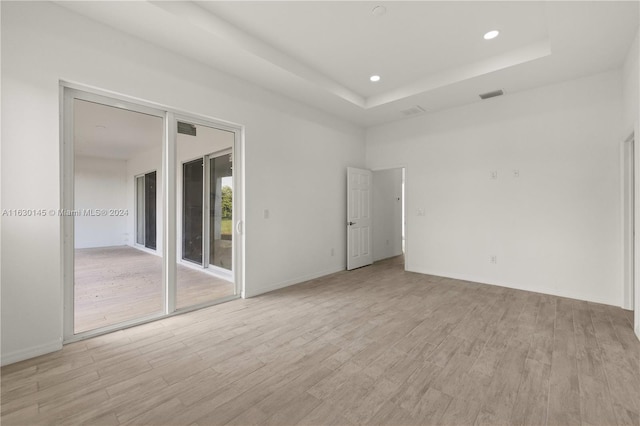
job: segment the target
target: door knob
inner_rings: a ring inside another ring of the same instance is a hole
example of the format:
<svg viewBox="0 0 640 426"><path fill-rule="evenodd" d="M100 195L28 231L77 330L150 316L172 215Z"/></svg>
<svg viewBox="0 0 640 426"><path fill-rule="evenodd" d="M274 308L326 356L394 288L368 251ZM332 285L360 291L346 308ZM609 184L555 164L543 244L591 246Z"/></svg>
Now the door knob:
<svg viewBox="0 0 640 426"><path fill-rule="evenodd" d="M355 225L355 222L348 222L349 227L350 226Z"/></svg>

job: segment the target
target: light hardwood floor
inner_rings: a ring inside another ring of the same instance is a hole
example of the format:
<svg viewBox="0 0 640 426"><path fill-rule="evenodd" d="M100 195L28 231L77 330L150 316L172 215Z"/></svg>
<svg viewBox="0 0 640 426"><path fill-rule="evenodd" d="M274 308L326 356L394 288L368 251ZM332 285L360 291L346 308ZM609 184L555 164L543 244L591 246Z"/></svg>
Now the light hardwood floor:
<svg viewBox="0 0 640 426"><path fill-rule="evenodd" d="M351 272L343 272L251 299L235 301L65 346L63 350L2 368L2 425L70 424L235 425L340 425L363 424L408 425L449 424L616 425L640 423L640 344L631 329L631 314L618 308L528 292L405 272L396 258Z"/></svg>
<svg viewBox="0 0 640 426"><path fill-rule="evenodd" d="M79 249L75 250L75 332L77 333L110 325L163 311L162 261L160 257L126 246ZM215 300L233 295L236 289L233 284L198 270L178 265L177 270L177 307L181 308Z"/></svg>

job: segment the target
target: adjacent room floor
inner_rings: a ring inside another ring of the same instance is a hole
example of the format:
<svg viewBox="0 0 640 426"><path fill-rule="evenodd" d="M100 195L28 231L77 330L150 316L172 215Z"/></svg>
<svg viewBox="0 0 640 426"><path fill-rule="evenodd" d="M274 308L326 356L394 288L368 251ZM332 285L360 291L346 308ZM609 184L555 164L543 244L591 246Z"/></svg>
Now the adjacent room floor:
<svg viewBox="0 0 640 426"><path fill-rule="evenodd" d="M405 272L397 258L351 272L342 272L251 299L238 300L65 346L61 351L2 368L2 424L151 424L155 425L220 424L339 425L362 424L417 425L526 424L638 424L640 417L640 343L631 330L631 313L618 308L523 291Z"/></svg>
<svg viewBox="0 0 640 426"><path fill-rule="evenodd" d="M75 332L77 333L145 316L163 312L162 258L152 254L127 246L75 249ZM181 308L215 300L233 295L235 291L233 283L214 277L206 272L178 264L177 270L177 307Z"/></svg>

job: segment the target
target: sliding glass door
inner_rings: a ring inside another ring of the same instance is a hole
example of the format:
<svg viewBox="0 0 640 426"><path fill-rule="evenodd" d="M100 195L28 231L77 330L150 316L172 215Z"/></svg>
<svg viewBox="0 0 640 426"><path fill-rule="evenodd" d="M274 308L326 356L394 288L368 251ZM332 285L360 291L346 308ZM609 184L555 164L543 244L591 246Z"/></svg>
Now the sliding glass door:
<svg viewBox="0 0 640 426"><path fill-rule="evenodd" d="M61 211L64 240L64 341L68 342L124 328L184 311L238 298L242 267L237 268L242 239L233 236L241 232L241 197L237 193L240 178L234 165L234 154L241 148L238 128L180 115L176 112L137 104L135 100L115 98L64 86L63 139L63 199Z"/></svg>

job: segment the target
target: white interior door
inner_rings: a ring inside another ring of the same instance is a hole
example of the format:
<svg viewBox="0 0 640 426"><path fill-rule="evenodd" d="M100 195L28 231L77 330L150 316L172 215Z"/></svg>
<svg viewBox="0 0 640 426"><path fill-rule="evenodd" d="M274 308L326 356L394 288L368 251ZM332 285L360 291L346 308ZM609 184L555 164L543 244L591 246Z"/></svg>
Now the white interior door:
<svg viewBox="0 0 640 426"><path fill-rule="evenodd" d="M371 215L372 211L371 189L372 177L372 172L368 170L353 168L347 168L347 269L350 270L372 264L372 219Z"/></svg>

